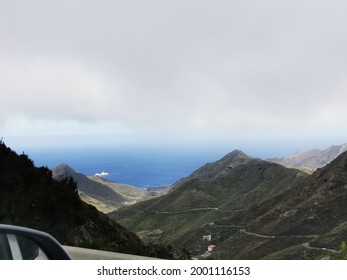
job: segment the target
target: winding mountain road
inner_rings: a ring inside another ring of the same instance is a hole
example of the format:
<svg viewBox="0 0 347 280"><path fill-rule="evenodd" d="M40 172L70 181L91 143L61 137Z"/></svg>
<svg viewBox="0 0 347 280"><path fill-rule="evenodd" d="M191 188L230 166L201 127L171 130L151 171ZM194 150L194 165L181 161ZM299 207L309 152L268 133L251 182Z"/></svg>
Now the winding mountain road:
<svg viewBox="0 0 347 280"><path fill-rule="evenodd" d="M201 226L210 225L208 226L223 228L240 228L240 232L244 234L261 238L267 239L298 238L318 238L319 236L318 234L308 235L290 235L284 236L266 235L247 231L245 226L231 225L227 225L205 224ZM211 210L223 212L234 212L242 210L240 209L221 209L217 207L205 207L203 208L195 208L187 209L176 211L162 211L140 210L126 210L128 211L144 213L170 214L176 214L193 212L198 211L202 211ZM309 242L301 244L307 249L314 250L318 250L330 252L335 253L339 253L340 251L332 249L316 247L310 246Z"/></svg>
<svg viewBox="0 0 347 280"><path fill-rule="evenodd" d="M144 213L148 213L167 214L176 214L192 212L201 211L212 210L222 212L234 212L241 211L241 209L221 209L217 207L201 207L199 208L193 208L175 211L163 211L145 210L121 210L118 212L127 212Z"/></svg>
<svg viewBox="0 0 347 280"><path fill-rule="evenodd" d="M309 245L309 242L304 243L302 245L306 248L312 250L318 250L330 252L335 253L339 253L342 252L337 250L325 248L316 247L313 247Z"/></svg>
<svg viewBox="0 0 347 280"><path fill-rule="evenodd" d="M281 236L276 236L264 235L246 231L245 229L242 229L239 231L245 234L262 238L269 239L288 238L317 238L320 236L318 235L299 235ZM340 251L332 249L321 247L316 247L310 246L310 242L306 242L302 244L306 249L314 250L318 250L323 251L334 253L339 253Z"/></svg>

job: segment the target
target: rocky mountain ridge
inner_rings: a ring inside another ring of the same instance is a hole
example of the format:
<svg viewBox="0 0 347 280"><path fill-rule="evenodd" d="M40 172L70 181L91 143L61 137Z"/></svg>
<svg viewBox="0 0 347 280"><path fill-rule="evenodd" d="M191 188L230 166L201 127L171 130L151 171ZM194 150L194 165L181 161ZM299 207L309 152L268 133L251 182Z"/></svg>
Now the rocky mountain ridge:
<svg viewBox="0 0 347 280"><path fill-rule="evenodd" d="M340 145L335 145L331 146L326 149L322 150L318 149L313 149L308 151L302 152L298 152L290 156L283 157L279 158L272 158L266 160L277 163L283 165L287 167L302 168L309 168L313 170L320 168L324 166L333 160L338 156L347 150L347 143Z"/></svg>

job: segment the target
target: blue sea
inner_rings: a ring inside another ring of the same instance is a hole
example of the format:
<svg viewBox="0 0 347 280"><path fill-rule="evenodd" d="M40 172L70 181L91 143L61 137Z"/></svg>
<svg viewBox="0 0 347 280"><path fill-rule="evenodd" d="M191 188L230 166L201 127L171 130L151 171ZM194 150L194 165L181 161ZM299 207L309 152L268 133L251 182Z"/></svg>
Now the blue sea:
<svg viewBox="0 0 347 280"><path fill-rule="evenodd" d="M158 149L119 149L115 148L107 149L92 149L82 148L80 149L69 149L49 150L49 149L30 151L27 154L34 162L36 166L44 166L52 168L62 163L67 164L78 172L82 173L88 176L103 172L109 174L103 178L110 181L128 184L141 188L165 186L171 185L180 179L191 174L194 171L206 163L218 160L222 155L217 153L202 151L186 151Z"/></svg>

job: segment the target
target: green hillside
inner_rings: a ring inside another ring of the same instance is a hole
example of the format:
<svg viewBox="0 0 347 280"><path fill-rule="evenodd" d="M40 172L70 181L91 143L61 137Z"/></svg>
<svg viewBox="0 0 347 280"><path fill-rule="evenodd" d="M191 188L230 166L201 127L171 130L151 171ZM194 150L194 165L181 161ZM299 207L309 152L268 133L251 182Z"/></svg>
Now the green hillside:
<svg viewBox="0 0 347 280"><path fill-rule="evenodd" d="M179 181L168 194L158 198L133 205L112 213L111 216L138 233L145 241L163 244L171 243L189 250L193 256L203 259L209 258L216 259L319 259L326 258L339 259L345 257L345 243L347 236L347 153L342 154L328 165L309 176L298 170L252 158L237 150L217 161L204 165L190 176ZM207 245L217 245L211 252L207 252Z"/></svg>
<svg viewBox="0 0 347 280"><path fill-rule="evenodd" d="M229 237L229 235L239 231L240 227L245 225L237 213L243 213L254 205L263 203L269 199L291 189L309 175L295 169L289 169L277 164L250 157L240 151L236 150L214 163L207 164L186 178L177 183L167 195L120 209L109 215L128 227L133 231L141 233L141 237L146 241L156 241L164 244L169 243L189 249L194 254L202 254L206 249L208 244L202 240L204 236L214 232L211 242L221 242ZM234 224L224 225L227 220L235 216ZM153 232L161 233L156 236Z"/></svg>

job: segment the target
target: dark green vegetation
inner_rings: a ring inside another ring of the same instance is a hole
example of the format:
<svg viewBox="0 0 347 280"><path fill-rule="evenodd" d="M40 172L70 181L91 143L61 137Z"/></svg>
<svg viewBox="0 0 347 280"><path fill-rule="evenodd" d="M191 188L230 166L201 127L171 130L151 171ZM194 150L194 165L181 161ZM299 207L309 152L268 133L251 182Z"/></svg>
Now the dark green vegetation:
<svg viewBox="0 0 347 280"><path fill-rule="evenodd" d="M167 195L120 209L110 215L134 231L139 232L144 240L149 236L151 241L155 240L152 232L158 232L156 242L187 248L194 255L200 258L229 259L304 259L341 258L341 243L347 239L347 153L342 154L328 165L318 170L310 176L296 169L290 169L277 164L249 157L240 151L234 151L215 163L206 164L191 175L177 183ZM218 246L210 253L205 253L209 244Z"/></svg>
<svg viewBox="0 0 347 280"><path fill-rule="evenodd" d="M54 180L50 169L43 167L37 168L26 154L17 155L1 141L0 146L0 223L10 224L30 227L48 232L63 244L67 245L92 248L110 251L164 258L178 258L187 256L170 247L156 245L152 246L145 245L137 236L115 222L110 220L108 216L96 210L96 208L81 201L79 197L75 181L70 177Z"/></svg>

